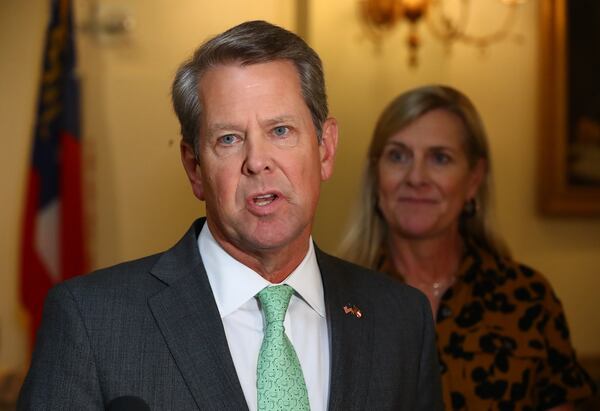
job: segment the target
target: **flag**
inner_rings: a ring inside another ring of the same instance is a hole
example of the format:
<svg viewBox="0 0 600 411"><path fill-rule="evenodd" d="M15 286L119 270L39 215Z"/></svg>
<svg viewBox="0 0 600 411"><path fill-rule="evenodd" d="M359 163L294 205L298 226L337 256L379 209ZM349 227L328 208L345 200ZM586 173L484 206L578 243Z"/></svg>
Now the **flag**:
<svg viewBox="0 0 600 411"><path fill-rule="evenodd" d="M30 316L30 341L33 347L36 332L41 320L43 303L49 289L58 282L85 272L87 268L83 218L81 160L81 142L79 130L79 96L76 75L76 61L71 4L70 0L51 0L50 17L46 37L41 82L38 97L32 148L28 172L21 249L21 274L20 291L22 303Z"/></svg>

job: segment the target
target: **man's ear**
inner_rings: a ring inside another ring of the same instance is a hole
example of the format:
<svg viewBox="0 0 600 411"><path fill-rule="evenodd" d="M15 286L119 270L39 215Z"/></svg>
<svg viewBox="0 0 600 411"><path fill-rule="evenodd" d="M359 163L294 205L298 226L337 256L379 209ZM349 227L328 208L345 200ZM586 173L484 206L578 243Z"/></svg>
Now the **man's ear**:
<svg viewBox="0 0 600 411"><path fill-rule="evenodd" d="M196 157L193 147L188 143L182 140L180 144L180 151L182 163L191 185L193 193L199 200L204 201L205 198L202 178L201 169Z"/></svg>
<svg viewBox="0 0 600 411"><path fill-rule="evenodd" d="M338 142L338 129L337 120L334 118L329 118L323 123L322 134L322 139L319 147L321 167L321 180L323 181L327 180L332 176L333 172L335 156Z"/></svg>

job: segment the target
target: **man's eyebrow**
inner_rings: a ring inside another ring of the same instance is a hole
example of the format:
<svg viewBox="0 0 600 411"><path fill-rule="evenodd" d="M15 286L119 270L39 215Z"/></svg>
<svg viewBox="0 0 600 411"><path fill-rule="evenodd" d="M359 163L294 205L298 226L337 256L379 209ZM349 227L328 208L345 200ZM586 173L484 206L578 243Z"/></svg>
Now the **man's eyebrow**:
<svg viewBox="0 0 600 411"><path fill-rule="evenodd" d="M207 129L208 134L213 135L225 131L231 132L236 131L242 131L242 127L234 123L224 122L218 122L210 125ZM291 115L282 115L266 119L262 121L262 126L270 126L278 124L287 123L296 124L298 121L297 116Z"/></svg>
<svg viewBox="0 0 600 411"><path fill-rule="evenodd" d="M220 131L233 131L238 129L238 127L232 123L215 123L210 125L211 126L207 128L207 130L209 134L213 134Z"/></svg>
<svg viewBox="0 0 600 411"><path fill-rule="evenodd" d="M296 120L297 116L291 115L281 115L283 116L278 116L272 119L272 121L283 122L287 121L291 121Z"/></svg>
<svg viewBox="0 0 600 411"><path fill-rule="evenodd" d="M278 116L264 120L263 123L265 125L271 125L285 123L296 123L297 121L297 117L292 115L281 115L283 116Z"/></svg>

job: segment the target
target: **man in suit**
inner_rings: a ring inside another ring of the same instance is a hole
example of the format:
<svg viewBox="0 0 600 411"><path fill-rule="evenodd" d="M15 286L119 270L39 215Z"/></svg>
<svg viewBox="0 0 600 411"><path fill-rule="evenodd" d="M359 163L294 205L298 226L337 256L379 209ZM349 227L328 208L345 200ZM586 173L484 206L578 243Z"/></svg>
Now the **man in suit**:
<svg viewBox="0 0 600 411"><path fill-rule="evenodd" d="M297 35L263 21L245 22L205 42L178 71L172 88L173 101L182 129L181 158L195 196L206 203L206 217L197 221L174 247L162 253L105 269L58 285L48 296L32 364L21 393L19 409L112 409L115 399L136 409L134 403L145 403L153 410L297 410L441 410L441 397L432 318L426 298L417 291L391 279L327 255L312 244L311 231L321 182L331 177L338 138L337 123L328 113L322 67L318 55Z"/></svg>

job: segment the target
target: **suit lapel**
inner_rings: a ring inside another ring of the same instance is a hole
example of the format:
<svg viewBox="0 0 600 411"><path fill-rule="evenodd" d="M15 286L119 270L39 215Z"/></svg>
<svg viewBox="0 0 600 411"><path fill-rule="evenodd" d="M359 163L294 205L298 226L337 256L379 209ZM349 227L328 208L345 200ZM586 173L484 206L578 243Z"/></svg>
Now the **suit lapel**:
<svg viewBox="0 0 600 411"><path fill-rule="evenodd" d="M373 319L369 319L368 304L367 299L359 294L357 289L349 284L349 273L344 273L339 262L317 249L317 257L323 281L331 345L331 362L329 410L346 409L365 409L371 372L371 358L373 346ZM345 307L355 306L361 310L360 318L351 312L345 313Z"/></svg>
<svg viewBox="0 0 600 411"><path fill-rule="evenodd" d="M199 408L247 410L247 405L233 363L220 317L197 246L197 236L205 220L197 220L181 240L171 249L164 253L150 272L167 285L164 290L149 298L148 303L152 312L177 365ZM337 260L316 248L318 263L322 274L331 345L329 409L364 409L371 375L371 358L373 346L373 320L369 318L368 299L349 283L349 277ZM345 313L344 306L353 305L361 309L362 317L358 318L351 313Z"/></svg>
<svg viewBox="0 0 600 411"><path fill-rule="evenodd" d="M199 219L179 242L170 250L163 254L152 270L152 274L167 284L166 288L149 299L149 305L152 312L177 365L199 408L205 409L208 404L211 409L248 409L229 350L221 319L197 248L197 236L204 221Z"/></svg>

